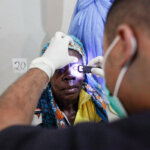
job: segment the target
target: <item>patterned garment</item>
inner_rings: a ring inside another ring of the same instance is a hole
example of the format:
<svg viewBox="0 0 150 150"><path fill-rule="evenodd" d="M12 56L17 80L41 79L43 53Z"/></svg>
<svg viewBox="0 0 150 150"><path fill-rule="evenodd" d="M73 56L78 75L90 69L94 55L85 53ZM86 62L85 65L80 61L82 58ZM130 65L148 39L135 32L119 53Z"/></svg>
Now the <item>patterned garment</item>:
<svg viewBox="0 0 150 150"><path fill-rule="evenodd" d="M35 111L35 115L39 117L40 117L40 114L42 114L42 123L38 126L43 127L49 128L54 127L59 128L63 128L67 126L70 126L70 124L67 118L64 113L60 110L58 106L55 102L51 88L51 85L48 85L48 86L43 92L40 99L36 110ZM106 108L105 104L103 100L103 92L101 89L100 85L96 82L92 76L93 75L85 74L85 78L82 88L86 93L90 95L96 109L96 112L99 117L104 121L108 121L107 115L106 112ZM86 54L85 52L82 44L78 39L73 36L70 36L73 38L74 42L71 46L70 44L68 49L77 51L82 55L83 65L86 65L87 63ZM44 53L47 48L49 44L48 42L47 44L42 51L42 55Z"/></svg>

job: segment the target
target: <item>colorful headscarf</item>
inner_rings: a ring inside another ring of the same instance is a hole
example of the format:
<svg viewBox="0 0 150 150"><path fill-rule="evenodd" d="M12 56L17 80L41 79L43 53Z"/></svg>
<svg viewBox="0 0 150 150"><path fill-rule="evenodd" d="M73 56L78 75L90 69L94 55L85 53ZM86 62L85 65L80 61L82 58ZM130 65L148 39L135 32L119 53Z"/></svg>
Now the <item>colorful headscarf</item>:
<svg viewBox="0 0 150 150"><path fill-rule="evenodd" d="M55 102L51 88L51 87L49 84L48 86L43 92L39 101L37 108L38 111L36 111L37 115L41 110L42 114L42 121L43 121L41 126L44 127L50 128L51 127L59 127L57 128L68 126L70 125L68 120L64 114L59 108L57 104ZM94 103L96 110L96 111L100 118L104 121L108 121L103 99L103 93L100 86L94 79L92 76L93 75L85 74L85 79L83 84L82 87L87 93L91 95L93 103ZM87 57L84 49L82 44L78 39L73 36L70 36L73 38L74 42L71 46L70 44L68 49L77 51L82 55L83 65L86 65L87 63ZM47 44L42 51L42 55L44 53L47 48L49 44L48 42Z"/></svg>

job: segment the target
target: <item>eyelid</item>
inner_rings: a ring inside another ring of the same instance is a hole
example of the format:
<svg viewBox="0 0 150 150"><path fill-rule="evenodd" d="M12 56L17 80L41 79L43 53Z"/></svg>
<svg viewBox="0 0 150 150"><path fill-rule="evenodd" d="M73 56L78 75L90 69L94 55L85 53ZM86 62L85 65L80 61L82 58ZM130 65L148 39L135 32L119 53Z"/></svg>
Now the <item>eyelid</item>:
<svg viewBox="0 0 150 150"><path fill-rule="evenodd" d="M58 73L64 73L66 69L66 67L62 67L64 68L58 69L55 71Z"/></svg>
<svg viewBox="0 0 150 150"><path fill-rule="evenodd" d="M71 67L75 70L78 70L78 66L80 65L78 65Z"/></svg>
<svg viewBox="0 0 150 150"><path fill-rule="evenodd" d="M84 65L81 63L82 64L76 63L71 63L66 66L60 69L55 70L58 72L56 73L64 73L66 71L67 67L69 67L73 69L74 71L78 71L78 66L80 65Z"/></svg>

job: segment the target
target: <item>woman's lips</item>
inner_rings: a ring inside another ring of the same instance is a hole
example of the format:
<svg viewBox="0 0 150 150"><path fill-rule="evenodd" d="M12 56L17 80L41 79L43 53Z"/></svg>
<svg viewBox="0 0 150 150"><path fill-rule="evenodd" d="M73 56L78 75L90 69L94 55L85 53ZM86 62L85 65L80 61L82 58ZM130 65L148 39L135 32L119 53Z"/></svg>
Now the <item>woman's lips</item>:
<svg viewBox="0 0 150 150"><path fill-rule="evenodd" d="M74 87L70 87L72 88L68 88L64 89L64 93L67 94L73 94L77 92L78 92L78 88Z"/></svg>

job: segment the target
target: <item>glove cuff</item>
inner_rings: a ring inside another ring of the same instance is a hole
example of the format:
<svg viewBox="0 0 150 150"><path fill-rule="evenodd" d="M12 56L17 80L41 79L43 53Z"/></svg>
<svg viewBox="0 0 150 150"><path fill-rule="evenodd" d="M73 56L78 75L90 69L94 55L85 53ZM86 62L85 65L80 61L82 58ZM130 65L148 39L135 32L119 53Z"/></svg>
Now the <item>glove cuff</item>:
<svg viewBox="0 0 150 150"><path fill-rule="evenodd" d="M54 65L50 62L52 61L48 61L50 60L45 57L39 57L35 59L31 62L31 63L29 67L29 69L36 68L37 68L45 72L49 78L49 81L52 76L53 76L55 69Z"/></svg>

